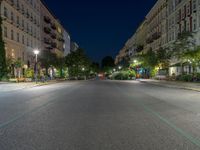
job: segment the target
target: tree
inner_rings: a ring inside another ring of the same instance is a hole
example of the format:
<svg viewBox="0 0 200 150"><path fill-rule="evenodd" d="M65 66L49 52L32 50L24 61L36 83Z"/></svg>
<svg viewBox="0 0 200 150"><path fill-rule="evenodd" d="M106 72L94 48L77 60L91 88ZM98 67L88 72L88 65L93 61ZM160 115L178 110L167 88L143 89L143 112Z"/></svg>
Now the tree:
<svg viewBox="0 0 200 150"><path fill-rule="evenodd" d="M72 52L68 55L67 55L65 59L65 63L68 69L69 76L72 77L77 77L75 78L79 77L88 76L90 72L90 67L91 63L89 59L86 55L84 51L84 50L79 48L77 51Z"/></svg>
<svg viewBox="0 0 200 150"><path fill-rule="evenodd" d="M151 49L150 49L147 51L148 52L139 56L139 61L140 59L141 65L144 69L145 67L146 72L145 70L145 76L155 76L156 71L155 69L156 67L159 63L158 57L156 52L155 52Z"/></svg>
<svg viewBox="0 0 200 150"><path fill-rule="evenodd" d="M162 48L162 46L157 52L156 54L157 56L158 65L163 68L165 69L169 67L170 60L171 56L171 52L166 48Z"/></svg>
<svg viewBox="0 0 200 150"><path fill-rule="evenodd" d="M99 73L100 69L100 67L99 63L95 62L91 63L91 66L90 67L92 72L97 73Z"/></svg>
<svg viewBox="0 0 200 150"><path fill-rule="evenodd" d="M3 40L2 29L2 19L0 16L0 81L3 77L7 76L7 71L6 60L6 56L5 45ZM0 3L1 5L1 0Z"/></svg>
<svg viewBox="0 0 200 150"><path fill-rule="evenodd" d="M48 69L51 67L56 65L56 61L57 57L55 53L53 53L50 51L42 51L42 53L40 59L41 64L45 69L46 71L46 75L48 75Z"/></svg>
<svg viewBox="0 0 200 150"><path fill-rule="evenodd" d="M173 57L179 61L181 65L181 75L183 72L183 65L185 62L185 52L190 51L195 49L195 41L193 37L193 34L190 32L181 32L183 33L179 33L177 40L172 44L170 48L173 52Z"/></svg>
<svg viewBox="0 0 200 150"><path fill-rule="evenodd" d="M150 68L154 68L158 63L158 59L155 52L151 49L147 52L147 53L142 55L141 58L142 56L143 65L146 67Z"/></svg>
<svg viewBox="0 0 200 150"><path fill-rule="evenodd" d="M64 76L64 72L63 71L65 67L65 58L61 57L58 58L57 56L55 62L55 67L59 69L59 75L62 79Z"/></svg>
<svg viewBox="0 0 200 150"><path fill-rule="evenodd" d="M194 74L195 73L197 72L197 66L199 66L200 60L200 47L199 47L195 48L195 49L191 51L187 51L182 54L182 60L186 61L188 63L192 66Z"/></svg>
<svg viewBox="0 0 200 150"><path fill-rule="evenodd" d="M14 61L14 65L17 71L17 77L20 78L21 78L21 73L22 75L21 70L23 66L23 62L20 57L19 59L18 57L18 59Z"/></svg>

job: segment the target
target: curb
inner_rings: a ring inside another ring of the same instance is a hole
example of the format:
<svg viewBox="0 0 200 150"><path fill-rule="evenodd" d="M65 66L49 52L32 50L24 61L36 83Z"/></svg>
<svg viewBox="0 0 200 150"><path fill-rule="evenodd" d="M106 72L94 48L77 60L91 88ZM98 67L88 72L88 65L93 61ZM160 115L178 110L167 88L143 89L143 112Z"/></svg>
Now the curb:
<svg viewBox="0 0 200 150"><path fill-rule="evenodd" d="M145 83L158 86L171 88L180 89L193 91L200 92L200 89L189 87L182 87L174 85L175 86L171 85L166 85L158 83L154 83L146 81L140 81L141 83Z"/></svg>
<svg viewBox="0 0 200 150"><path fill-rule="evenodd" d="M29 86L25 86L21 88L7 91L2 91L6 93L12 92L15 92L16 91L25 89L30 88L38 87L48 85L59 83L63 82L65 81L54 81L56 82L52 82L40 83L37 84L35 82L34 84Z"/></svg>

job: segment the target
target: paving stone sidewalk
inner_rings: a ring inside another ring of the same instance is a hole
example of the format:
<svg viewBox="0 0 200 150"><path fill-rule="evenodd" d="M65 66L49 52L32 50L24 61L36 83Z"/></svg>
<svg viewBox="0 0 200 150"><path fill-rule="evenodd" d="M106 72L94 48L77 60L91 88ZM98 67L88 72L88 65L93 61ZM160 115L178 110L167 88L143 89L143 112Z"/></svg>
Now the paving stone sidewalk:
<svg viewBox="0 0 200 150"><path fill-rule="evenodd" d="M52 84L59 82L62 82L60 81L53 80L51 81L42 83L42 82L37 83L33 82L25 83L14 83L4 82L0 82L0 93L3 92L10 92L23 89L28 88L32 88L32 87L45 85Z"/></svg>

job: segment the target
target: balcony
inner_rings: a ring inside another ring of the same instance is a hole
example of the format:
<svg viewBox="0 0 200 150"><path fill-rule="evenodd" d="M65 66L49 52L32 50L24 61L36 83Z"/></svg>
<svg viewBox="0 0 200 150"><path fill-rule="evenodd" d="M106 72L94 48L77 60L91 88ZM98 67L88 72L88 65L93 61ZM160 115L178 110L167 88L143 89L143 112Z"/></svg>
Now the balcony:
<svg viewBox="0 0 200 150"><path fill-rule="evenodd" d="M54 33L52 33L51 36L53 39L56 39L56 34Z"/></svg>
<svg viewBox="0 0 200 150"><path fill-rule="evenodd" d="M52 49L53 48L57 48L57 43L53 42L51 44Z"/></svg>
<svg viewBox="0 0 200 150"><path fill-rule="evenodd" d="M30 17L30 16L28 12L26 14L27 19L28 18Z"/></svg>
<svg viewBox="0 0 200 150"><path fill-rule="evenodd" d="M51 25L51 28L54 30L56 30L56 26L53 22Z"/></svg>
<svg viewBox="0 0 200 150"><path fill-rule="evenodd" d="M50 34L51 33L51 29L47 27L44 27L44 31L46 34Z"/></svg>
<svg viewBox="0 0 200 150"><path fill-rule="evenodd" d="M161 36L161 32L155 32L152 36L153 40L156 40L160 38Z"/></svg>
<svg viewBox="0 0 200 150"><path fill-rule="evenodd" d="M48 44L49 46L51 44L51 40L47 38L44 38L44 43Z"/></svg>
<svg viewBox="0 0 200 150"><path fill-rule="evenodd" d="M63 42L64 42L64 39L60 37L59 36L58 41Z"/></svg>
<svg viewBox="0 0 200 150"><path fill-rule="evenodd" d="M11 0L10 3L13 7L14 5L14 0Z"/></svg>
<svg viewBox="0 0 200 150"><path fill-rule="evenodd" d="M138 53L142 51L144 48L144 46L142 45L138 45L136 49L136 53L137 51Z"/></svg>
<svg viewBox="0 0 200 150"><path fill-rule="evenodd" d="M44 16L44 21L47 23L51 23L51 19L47 16Z"/></svg>
<svg viewBox="0 0 200 150"><path fill-rule="evenodd" d="M54 49L50 46L46 47L47 50L51 50Z"/></svg>
<svg viewBox="0 0 200 150"><path fill-rule="evenodd" d="M148 37L146 40L147 45L148 44L151 44L153 42L153 38L152 37Z"/></svg>

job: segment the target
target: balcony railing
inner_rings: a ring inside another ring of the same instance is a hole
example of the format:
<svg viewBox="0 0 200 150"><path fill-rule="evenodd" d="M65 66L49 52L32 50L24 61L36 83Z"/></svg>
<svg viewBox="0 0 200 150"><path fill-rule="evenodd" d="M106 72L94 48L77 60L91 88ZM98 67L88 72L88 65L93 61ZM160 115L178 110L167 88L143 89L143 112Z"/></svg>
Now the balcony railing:
<svg viewBox="0 0 200 150"><path fill-rule="evenodd" d="M56 30L56 25L55 24L51 24L51 28L54 30Z"/></svg>
<svg viewBox="0 0 200 150"><path fill-rule="evenodd" d="M53 48L57 48L57 43L53 42L51 44L52 49Z"/></svg>
<svg viewBox="0 0 200 150"><path fill-rule="evenodd" d="M44 27L44 32L48 34L50 34L51 33L51 29L47 27Z"/></svg>
<svg viewBox="0 0 200 150"><path fill-rule="evenodd" d="M52 33L51 36L53 39L56 39L56 34L54 33Z"/></svg>
<svg viewBox="0 0 200 150"><path fill-rule="evenodd" d="M51 19L47 16L44 16L44 21L47 23L51 23Z"/></svg>
<svg viewBox="0 0 200 150"><path fill-rule="evenodd" d="M44 43L51 45L49 44L51 44L51 40L47 38L44 38Z"/></svg>

